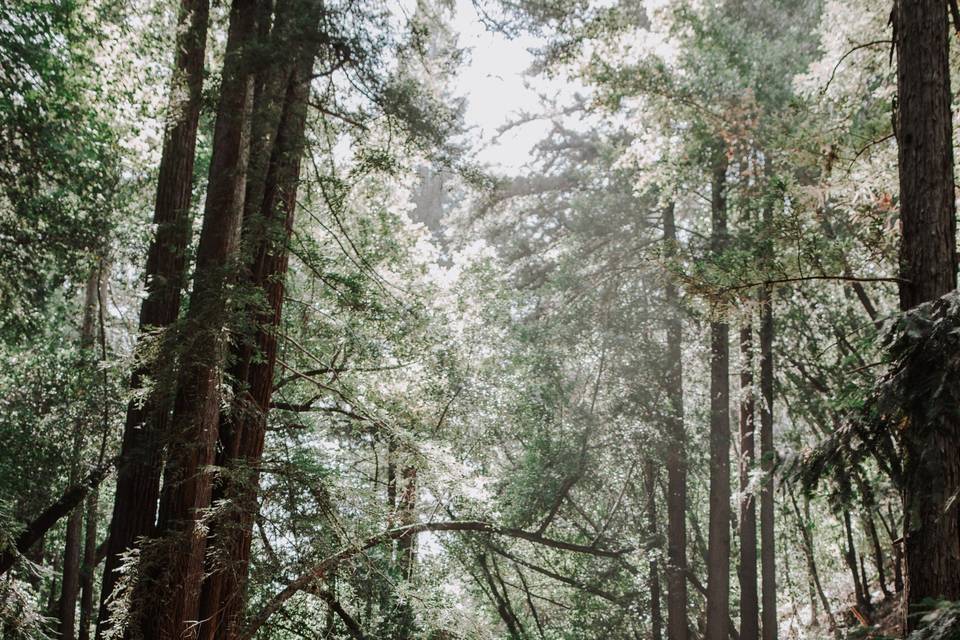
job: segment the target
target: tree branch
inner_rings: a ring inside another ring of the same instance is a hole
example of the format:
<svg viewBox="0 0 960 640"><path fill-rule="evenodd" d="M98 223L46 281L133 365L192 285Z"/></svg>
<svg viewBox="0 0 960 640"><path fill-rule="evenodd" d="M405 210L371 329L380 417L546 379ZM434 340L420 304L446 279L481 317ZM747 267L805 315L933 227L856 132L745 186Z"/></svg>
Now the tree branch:
<svg viewBox="0 0 960 640"><path fill-rule="evenodd" d="M324 559L307 572L292 581L272 598L251 618L241 636L241 640L250 640L261 626L294 595L325 575L329 571L344 562L368 550L390 541L399 540L424 532L472 532L499 535L526 540L530 542L557 549L601 557L617 558L630 551L629 549L617 550L609 550L548 538L536 533L514 528L500 527L484 521L447 521L418 523L388 530L345 548Z"/></svg>

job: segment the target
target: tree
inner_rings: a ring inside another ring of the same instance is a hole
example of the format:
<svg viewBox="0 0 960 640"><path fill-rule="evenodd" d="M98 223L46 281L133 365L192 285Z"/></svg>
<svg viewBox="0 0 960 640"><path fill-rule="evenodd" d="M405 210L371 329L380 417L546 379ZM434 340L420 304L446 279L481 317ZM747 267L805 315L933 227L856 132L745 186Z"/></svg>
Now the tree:
<svg viewBox="0 0 960 640"><path fill-rule="evenodd" d="M898 1L893 9L894 37L897 55L897 95L896 132L899 150L901 244L900 255L900 308L906 311L956 289L956 231L948 26L944 3L929 1L908 2ZM917 626L918 618L910 615L928 598L960 599L960 558L955 550L960 541L960 524L954 497L960 489L960 425L955 420L935 427L909 416L910 421L902 433L904 464L904 531L906 572L904 610L909 630Z"/></svg>
<svg viewBox="0 0 960 640"><path fill-rule="evenodd" d="M711 321L710 330L710 486L709 531L707 554L707 640L725 640L728 634L730 563L730 457L729 327L722 319ZM717 256L728 246L726 199L728 161L725 145L717 144L711 151L711 222L712 226L711 251Z"/></svg>
<svg viewBox="0 0 960 640"><path fill-rule="evenodd" d="M135 599L139 631L147 637L165 638L180 636L197 616L207 537L197 527L209 502L212 483L209 467L213 464L219 419L221 371L225 361L229 287L232 279L232 265L237 256L249 146L250 116L254 85L253 60L258 2L254 0L237 0L231 6L229 31L215 127L206 201L189 306L181 337L188 345L182 354L171 421L174 428L170 436L157 524L158 543L141 553Z"/></svg>
<svg viewBox="0 0 960 640"><path fill-rule="evenodd" d="M676 284L668 277L664 289L668 315L666 340L667 374L665 382L669 396L669 418L668 431L670 439L666 462L668 478L667 503L668 533L667 600L667 628L669 640L684 640L688 637L687 602L687 539L686 525L687 495L687 439L684 421L683 390L682 322L679 316L678 295ZM674 203L670 202L664 211L663 224L667 256L674 256L677 252L677 241Z"/></svg>
<svg viewBox="0 0 960 640"><path fill-rule="evenodd" d="M184 0L180 3L174 65L169 92L168 119L166 126L154 206L153 222L157 228L150 245L145 271L146 296L140 308L138 342L140 361L130 376L130 388L140 392L151 377L157 386L142 399L133 399L127 407L113 509L110 522L98 620L98 637L108 628L109 604L113 595L123 554L134 548L137 539L153 534L160 487L163 441L169 426L169 398L163 391L174 371L158 352L170 349L172 342L165 333L177 319L180 310L188 247L190 241L191 207L197 132L200 114L208 15L208 0Z"/></svg>

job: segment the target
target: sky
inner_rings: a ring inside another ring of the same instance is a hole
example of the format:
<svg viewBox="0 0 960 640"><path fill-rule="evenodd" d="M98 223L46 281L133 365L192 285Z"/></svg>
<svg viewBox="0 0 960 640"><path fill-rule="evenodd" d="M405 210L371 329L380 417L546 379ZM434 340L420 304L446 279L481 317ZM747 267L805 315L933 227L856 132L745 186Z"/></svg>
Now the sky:
<svg viewBox="0 0 960 640"><path fill-rule="evenodd" d="M499 33L491 32L483 25L471 0L457 0L452 26L459 36L459 45L467 50L466 61L454 83L454 93L467 99L465 119L479 150L477 160L505 173L520 172L529 159L531 148L549 131L549 123L541 119L512 128L498 137L498 129L515 121L525 113L541 112L540 92L550 96L564 90L561 86L541 78L528 78L524 75L534 59L530 51L542 42L527 35L512 40Z"/></svg>

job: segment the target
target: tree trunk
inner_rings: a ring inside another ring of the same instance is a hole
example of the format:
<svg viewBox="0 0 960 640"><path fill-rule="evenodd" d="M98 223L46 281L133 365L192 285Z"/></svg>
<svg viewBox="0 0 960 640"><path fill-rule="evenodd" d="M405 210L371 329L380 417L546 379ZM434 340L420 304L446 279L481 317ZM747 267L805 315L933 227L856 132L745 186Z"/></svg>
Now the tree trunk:
<svg viewBox="0 0 960 640"><path fill-rule="evenodd" d="M656 554L651 556L649 562L649 575L651 630L651 640L662 640L662 632L663 622L661 608L661 588L659 576L659 568ZM659 536L659 529L657 520L656 497L656 471L652 460L648 459L645 463L644 480L646 496L646 514L648 537L653 538Z"/></svg>
<svg viewBox="0 0 960 640"><path fill-rule="evenodd" d="M810 526L809 511L809 502L805 497L804 515L802 515L791 489L789 496L793 506L797 524L803 543L803 548L809 576L826 614L832 631L836 635L840 634L828 599L823 590L816 563L813 544L813 538L808 527Z"/></svg>
<svg viewBox="0 0 960 640"><path fill-rule="evenodd" d="M894 9L894 37L897 54L898 106L896 123L899 152L898 156L902 237L900 252L900 307L904 311L956 289L956 230L948 28L947 11L941 0L897 0ZM960 600L960 521L955 497L960 489L960 422L948 419L941 424L925 424L920 417L901 432L904 452L904 523L906 571L904 609L908 631L916 627L920 617L911 615L925 598Z"/></svg>
<svg viewBox="0 0 960 640"><path fill-rule="evenodd" d="M81 552L83 528L83 508L79 503L69 514L66 530L60 598L58 606L58 634L61 639L72 640L76 637L76 610L80 586ZM102 271L99 263L92 270L85 284L80 337L80 368L86 373L88 362L87 353L95 343L96 327L95 320L98 301L98 294ZM72 441L70 477L70 486L76 485L80 479L83 451L85 442L86 418L82 413L74 422Z"/></svg>
<svg viewBox="0 0 960 640"><path fill-rule="evenodd" d="M740 442L739 486L741 494L739 509L740 551L739 577L741 593L741 613L740 636L742 640L759 640L759 614L757 562L757 534L755 500L749 488L750 478L755 462L753 371L753 347L752 326L749 319L740 331L740 351L741 355L739 428Z"/></svg>
<svg viewBox="0 0 960 640"><path fill-rule="evenodd" d="M845 560L853 578L856 602L862 613L866 614L870 609L869 597L858 570L857 556L852 531L852 525L850 513L848 509L843 509L842 519L844 527L846 549L845 552Z"/></svg>
<svg viewBox="0 0 960 640"><path fill-rule="evenodd" d="M773 427L774 372L773 349L774 327L771 288L765 284L759 291L760 303L760 451L763 479L760 490L760 511L762 640L777 640L778 632L774 506L774 483L773 472L777 455L774 446ZM772 203L768 202L763 209L763 227L772 234L773 218ZM764 258L767 263L771 263L773 258L771 250L767 248Z"/></svg>
<svg viewBox="0 0 960 640"><path fill-rule="evenodd" d="M175 63L169 93L169 115L162 152L153 217L156 233L150 245L145 272L146 296L140 309L138 350L143 351L150 333L170 326L179 315L191 221L190 209L194 170L196 138L200 112L209 0L181 0L176 43ZM162 440L166 432L168 403L164 394L156 391L141 402L131 401L127 408L112 516L109 529L98 619L98 638L106 630L109 613L107 605L116 585L122 555L133 547L137 538L153 534L159 492ZM145 378L154 378L169 391L171 369L159 363L141 360L131 377L130 388L135 391L142 388Z"/></svg>
<svg viewBox="0 0 960 640"><path fill-rule="evenodd" d="M711 379L710 386L710 486L709 510L707 612L706 640L725 640L727 636L727 621L729 616L730 566L730 453L729 326L724 322L715 319L710 326L711 347L710 356ZM712 250L715 257L720 257L727 243L726 184L727 160L725 150L721 148L715 155L712 170Z"/></svg>
<svg viewBox="0 0 960 640"><path fill-rule="evenodd" d="M190 304L181 339L182 357L171 425L176 428L171 434L157 526L161 541L141 557L141 582L136 603L140 610L140 630L146 639L178 638L197 633L191 622L198 619L200 588L203 575L206 537L200 524L205 509L210 506L212 482L210 468L213 464L219 426L221 371L226 357L228 316L227 299L229 283L234 279L243 209L253 93L252 54L256 31L257 0L234 0L231 10L220 97L217 112L206 201Z"/></svg>
<svg viewBox="0 0 960 640"><path fill-rule="evenodd" d="M95 488L90 493L87 498L85 538L83 561L81 571L80 625L78 636L78 640L89 640L91 623L93 622L94 584L97 562L97 532L99 520L99 490Z"/></svg>
<svg viewBox="0 0 960 640"><path fill-rule="evenodd" d="M219 464L231 469L217 489L217 497L225 499L227 510L214 521L211 538L215 547L216 566L204 582L201 597L201 618L204 622L199 638L235 638L240 630L246 597L246 586L254 521L256 515L260 460L263 452L267 414L271 399L288 255L287 246L293 225L301 158L304 150L307 107L316 48L305 39L290 40L281 18L305 3L280 2L274 30L280 32L274 44L295 51L279 64L269 66L268 79L258 87L256 118L258 130L276 129L260 135L259 151L271 156L262 181L256 175L259 168L252 160L248 177L261 185L248 184L242 246L251 251L245 276L250 287L263 298L263 305L249 311L257 320L253 334L234 348L235 408L223 417L220 430ZM274 141L268 150L261 144L266 136ZM284 78L284 83L276 87L273 76ZM268 124L275 117L275 128ZM304 23L302 13L296 17Z"/></svg>
<svg viewBox="0 0 960 640"><path fill-rule="evenodd" d="M668 275L665 286L667 359L666 366L665 386L669 405L665 428L670 444L666 458L668 482L667 497L667 524L668 534L666 580L667 584L667 640L688 640L687 606L686 503L686 439L683 404L682 341L682 321L680 317L679 296L673 278ZM664 233L665 255L673 257L677 251L677 241L674 205L671 201L664 212Z"/></svg>

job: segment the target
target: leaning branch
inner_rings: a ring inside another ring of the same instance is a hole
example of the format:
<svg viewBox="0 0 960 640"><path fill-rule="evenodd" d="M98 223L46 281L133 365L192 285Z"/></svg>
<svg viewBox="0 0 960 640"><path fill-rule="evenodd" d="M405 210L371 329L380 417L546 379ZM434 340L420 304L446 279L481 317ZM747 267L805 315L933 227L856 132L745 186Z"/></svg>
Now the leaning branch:
<svg viewBox="0 0 960 640"><path fill-rule="evenodd" d="M390 541L399 540L424 532L472 532L503 536L526 540L543 546L601 557L618 558L630 550L610 550L558 540L520 529L501 527L482 521L446 521L417 523L388 530L339 551L321 561L307 572L292 581L265 604L258 613L251 618L241 636L241 640L250 640L263 624L288 600L299 591L304 590L342 563L368 550Z"/></svg>
<svg viewBox="0 0 960 640"><path fill-rule="evenodd" d="M822 275L811 275L807 276L790 277L774 279L745 283L732 286L721 289L717 292L720 295L757 287L809 281L826 281L849 282L887 282L902 283L907 281L903 279L894 277L859 277L846 275L842 276Z"/></svg>
<svg viewBox="0 0 960 640"><path fill-rule="evenodd" d="M95 468L79 483L72 486L54 503L45 509L39 516L29 523L16 539L12 548L4 549L0 554L0 575L4 574L14 565L18 558L28 551L38 540L62 518L67 515L83 501L92 489L98 486L107 476L114 467L115 461L111 461Z"/></svg>

